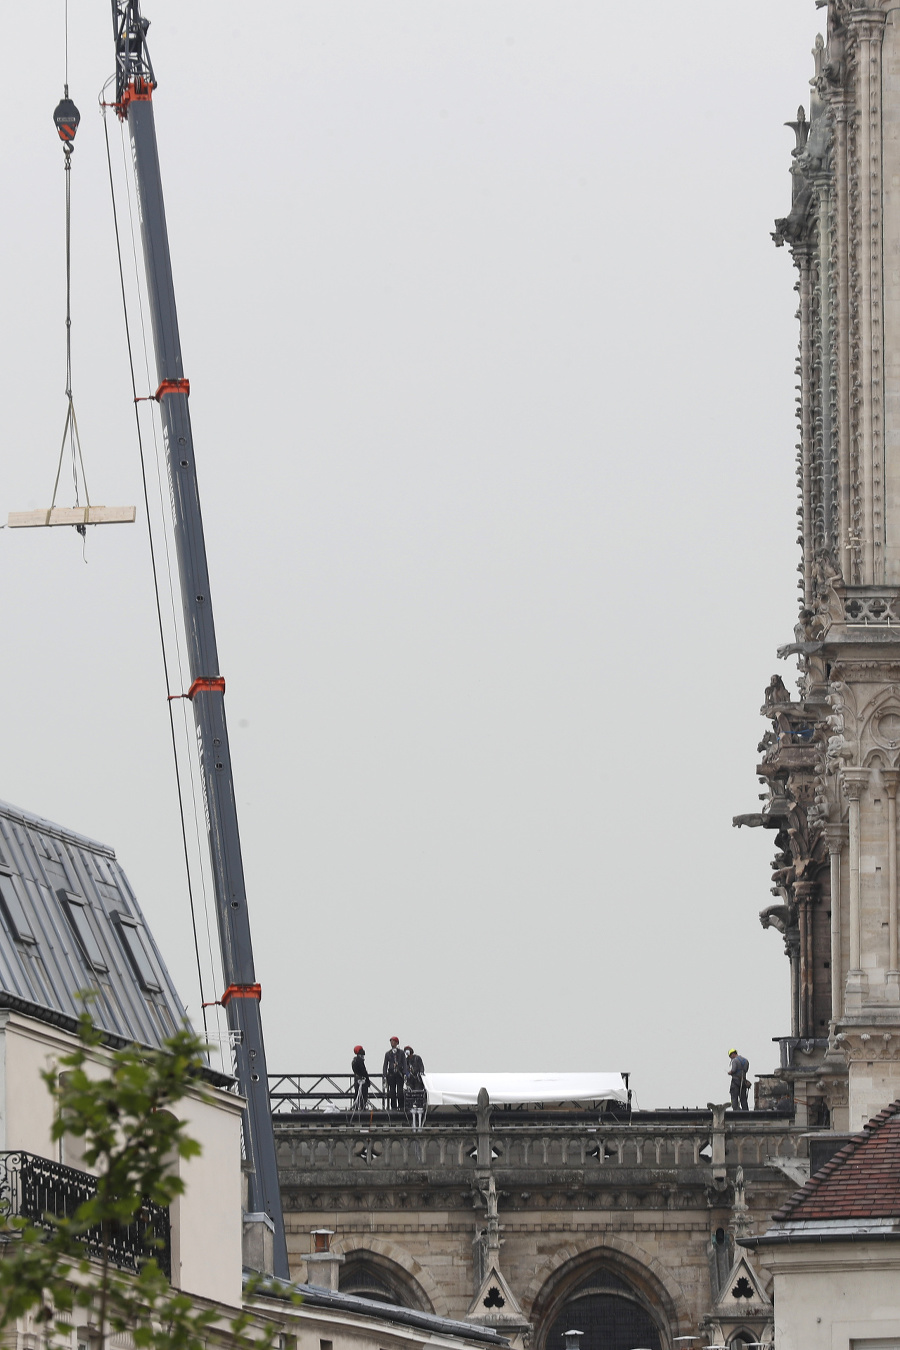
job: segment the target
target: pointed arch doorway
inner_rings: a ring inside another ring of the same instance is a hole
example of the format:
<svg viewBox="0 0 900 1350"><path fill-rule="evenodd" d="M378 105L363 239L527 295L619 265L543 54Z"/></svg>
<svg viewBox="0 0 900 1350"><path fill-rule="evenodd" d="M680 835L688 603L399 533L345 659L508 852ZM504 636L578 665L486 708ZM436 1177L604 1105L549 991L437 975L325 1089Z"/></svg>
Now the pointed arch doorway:
<svg viewBox="0 0 900 1350"><path fill-rule="evenodd" d="M633 1286L612 1271L602 1269L581 1282L568 1296L563 1306L555 1316L544 1341L544 1350L565 1350L565 1332L574 1330L583 1333L578 1350L633 1350L636 1346L644 1350L664 1350L658 1324L651 1314L643 1297Z"/></svg>

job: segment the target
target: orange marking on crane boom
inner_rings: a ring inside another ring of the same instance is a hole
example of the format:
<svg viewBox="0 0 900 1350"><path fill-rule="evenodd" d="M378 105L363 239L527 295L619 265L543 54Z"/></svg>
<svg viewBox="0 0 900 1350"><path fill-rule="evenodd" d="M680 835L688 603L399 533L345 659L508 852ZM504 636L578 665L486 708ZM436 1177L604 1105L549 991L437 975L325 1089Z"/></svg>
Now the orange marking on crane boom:
<svg viewBox="0 0 900 1350"><path fill-rule="evenodd" d="M221 1000L221 1006L226 1007L232 998L254 998L258 1001L261 1001L261 984L232 984L224 991Z"/></svg>
<svg viewBox="0 0 900 1350"><path fill-rule="evenodd" d="M123 91L120 101L113 105L120 119L126 119L128 104L134 101L151 101L154 85L150 82L138 77Z"/></svg>
<svg viewBox="0 0 900 1350"><path fill-rule="evenodd" d="M182 379L164 379L160 384L154 396L156 401L160 401L164 395L174 393L182 393L189 397L190 393L190 381L186 378Z"/></svg>
<svg viewBox="0 0 900 1350"><path fill-rule="evenodd" d="M197 692L225 692L225 681L224 677L197 677L191 685L186 696L191 701Z"/></svg>

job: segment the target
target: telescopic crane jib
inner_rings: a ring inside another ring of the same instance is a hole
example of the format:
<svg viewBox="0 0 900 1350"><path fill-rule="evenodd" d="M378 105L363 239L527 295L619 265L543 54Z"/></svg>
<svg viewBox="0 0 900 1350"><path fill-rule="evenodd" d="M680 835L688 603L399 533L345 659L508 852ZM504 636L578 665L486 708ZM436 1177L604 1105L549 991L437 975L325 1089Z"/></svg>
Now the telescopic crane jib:
<svg viewBox="0 0 900 1350"><path fill-rule="evenodd" d="M249 1210L266 1214L275 1226L274 1274L289 1278L260 1011L260 988L255 976L224 702L225 681L219 666L189 410L189 384L183 367L152 102L156 81L145 42L150 22L141 16L138 0L112 0L116 61L115 111L127 125L140 204L141 234L157 370L157 391L171 494L180 583L192 683L188 692L194 712L208 824L208 833L225 988L221 999L232 1035L239 1086L247 1101L243 1124L246 1157L249 1165Z"/></svg>

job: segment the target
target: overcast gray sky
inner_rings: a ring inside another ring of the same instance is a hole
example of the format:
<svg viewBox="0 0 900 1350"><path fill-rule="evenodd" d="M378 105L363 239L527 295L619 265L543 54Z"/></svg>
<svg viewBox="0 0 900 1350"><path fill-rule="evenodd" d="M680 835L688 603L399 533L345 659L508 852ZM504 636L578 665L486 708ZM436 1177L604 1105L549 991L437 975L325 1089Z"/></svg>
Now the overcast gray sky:
<svg viewBox="0 0 900 1350"><path fill-rule="evenodd" d="M359 1039L377 1062L392 1032L417 1046L430 1069L630 1069L641 1106L723 1100L727 1047L737 1043L758 1073L778 1062L771 1038L789 1033L788 968L778 935L760 930L773 836L731 829L732 814L755 809L761 695L796 616L793 268L768 235L790 202L788 121L806 95L818 15L811 0L643 0L308 0L265 10L235 1L145 0L158 89L154 100L231 737L270 1070L343 1072ZM143 507L136 526L92 530L84 566L75 531L1 531L4 729L0 797L115 845L193 1015L199 1008ZM0 64L3 138L0 512L49 504L65 410L62 152L51 121L63 84L63 4L6 6ZM70 87L83 116L73 163L75 396L93 501L142 503L98 93L113 64L108 0L70 0ZM116 185L126 183L119 128L112 123Z"/></svg>

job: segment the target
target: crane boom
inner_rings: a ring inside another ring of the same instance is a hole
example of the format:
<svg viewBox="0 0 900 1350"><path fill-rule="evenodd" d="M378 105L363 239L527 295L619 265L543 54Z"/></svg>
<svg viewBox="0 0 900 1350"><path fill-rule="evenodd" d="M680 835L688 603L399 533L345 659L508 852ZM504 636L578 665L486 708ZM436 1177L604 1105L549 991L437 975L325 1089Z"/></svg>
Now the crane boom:
<svg viewBox="0 0 900 1350"><path fill-rule="evenodd" d="M289 1279L260 1009L260 985L256 982L224 702L225 681L220 672L189 409L189 385L183 366L152 101L155 80L146 45L147 22L140 14L139 0L111 0L116 49L116 109L128 127L137 186L142 243L156 359L159 401L170 489L191 680L190 692L199 750L225 989L222 999L233 1040L239 1087L246 1100L243 1123L245 1152L249 1167L249 1210L267 1214L274 1225L274 1274Z"/></svg>

